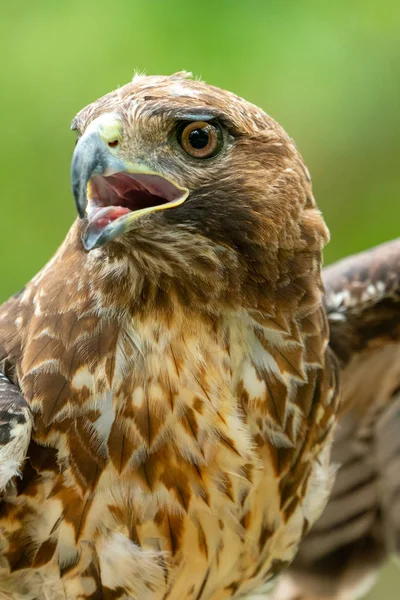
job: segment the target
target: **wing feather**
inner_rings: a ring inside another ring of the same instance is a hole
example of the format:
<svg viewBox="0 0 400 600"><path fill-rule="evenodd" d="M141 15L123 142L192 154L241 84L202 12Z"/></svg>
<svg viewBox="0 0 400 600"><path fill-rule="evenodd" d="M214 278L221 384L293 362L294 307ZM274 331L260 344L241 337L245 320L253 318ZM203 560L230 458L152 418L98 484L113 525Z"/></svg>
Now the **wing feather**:
<svg viewBox="0 0 400 600"><path fill-rule="evenodd" d="M333 449L333 461L340 466L331 497L323 514L304 541L292 566L278 584L274 597L279 600L352 600L363 596L374 582L376 575L387 556L392 553L400 554L400 239L341 261L324 271L325 303L331 330L330 343L341 363L343 388L340 417Z"/></svg>
<svg viewBox="0 0 400 600"><path fill-rule="evenodd" d="M20 469L25 459L31 436L32 424L32 416L28 405L17 387L0 371L0 491L4 489L12 478L20 474Z"/></svg>

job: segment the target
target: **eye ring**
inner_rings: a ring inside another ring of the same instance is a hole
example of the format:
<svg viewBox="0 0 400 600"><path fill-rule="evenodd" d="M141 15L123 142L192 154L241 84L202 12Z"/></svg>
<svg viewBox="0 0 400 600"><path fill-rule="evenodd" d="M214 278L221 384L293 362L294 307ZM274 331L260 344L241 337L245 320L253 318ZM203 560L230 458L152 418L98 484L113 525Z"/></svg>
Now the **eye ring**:
<svg viewBox="0 0 400 600"><path fill-rule="evenodd" d="M178 142L187 154L195 158L210 158L214 156L220 151L222 143L222 135L221 130L218 124L205 121L196 121L188 123L183 123L178 131Z"/></svg>

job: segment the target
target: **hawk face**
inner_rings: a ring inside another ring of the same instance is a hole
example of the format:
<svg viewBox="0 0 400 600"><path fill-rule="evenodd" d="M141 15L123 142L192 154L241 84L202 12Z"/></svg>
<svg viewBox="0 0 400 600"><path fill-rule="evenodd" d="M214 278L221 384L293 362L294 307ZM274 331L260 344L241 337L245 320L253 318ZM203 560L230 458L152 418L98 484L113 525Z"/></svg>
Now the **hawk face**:
<svg viewBox="0 0 400 600"><path fill-rule="evenodd" d="M263 295L285 279L287 283L298 266L298 253L319 262L321 248L327 238L327 231L313 200L308 173L293 143L280 126L258 108L233 94L188 78L186 74L179 73L170 77L135 77L133 82L105 96L82 110L73 121L72 128L80 132L72 163L72 185L79 214L82 239L86 250L98 249L99 256L116 255L127 258L150 279L174 279L182 289L201 288L211 279L216 295L231 303L240 296L243 303L253 302L254 294L259 295L259 286L266 286Z"/></svg>

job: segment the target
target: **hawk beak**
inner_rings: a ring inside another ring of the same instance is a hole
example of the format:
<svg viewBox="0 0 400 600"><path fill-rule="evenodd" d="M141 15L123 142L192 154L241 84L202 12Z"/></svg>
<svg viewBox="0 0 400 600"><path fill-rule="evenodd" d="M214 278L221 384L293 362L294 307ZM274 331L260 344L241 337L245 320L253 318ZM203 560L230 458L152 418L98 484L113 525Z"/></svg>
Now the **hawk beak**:
<svg viewBox="0 0 400 600"><path fill-rule="evenodd" d="M105 175L125 170L124 164L109 153L106 148L104 143L101 138L99 133L95 131L83 136L78 141L72 159L71 173L72 189L78 214L81 219L85 216L88 203L88 184L92 176L98 174Z"/></svg>
<svg viewBox="0 0 400 600"><path fill-rule="evenodd" d="M73 154L71 170L72 190L80 219L87 218L88 224L82 239L85 249L89 251L102 245L129 230L131 223L144 215L177 206L183 203L189 195L189 190L180 186L165 176L150 170L145 165L126 162L117 156L118 149L114 149L116 142L112 140L112 144L104 139L104 134L92 123L87 132L79 139Z"/></svg>

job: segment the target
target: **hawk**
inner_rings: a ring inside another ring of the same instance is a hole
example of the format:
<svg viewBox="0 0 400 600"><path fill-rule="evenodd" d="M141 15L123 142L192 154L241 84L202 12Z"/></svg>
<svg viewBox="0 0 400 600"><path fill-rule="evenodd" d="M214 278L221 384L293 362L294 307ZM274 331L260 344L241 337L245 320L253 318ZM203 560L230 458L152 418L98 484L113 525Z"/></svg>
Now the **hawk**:
<svg viewBox="0 0 400 600"><path fill-rule="evenodd" d="M397 308L399 243L327 270L325 301L320 258L329 234L312 194L310 176L295 145L281 127L260 109L235 95L180 74L167 77L141 77L84 108L72 122L78 138L72 161L72 186L79 216L56 254L23 291L0 308L0 419L0 597L22 600L219 600L244 597L267 589L274 577L286 569L300 548L299 557L280 584L295 594L312 594L319 584L319 561L370 536L379 555L390 546L386 532L397 487L389 473L385 480L394 497L389 507L378 480L396 446L390 434L397 421ZM369 480L371 505L360 500L360 510L373 515L370 526L347 531L346 514L351 515L353 476L347 472L356 459L367 470L372 453L378 457ZM343 463L323 520L306 536L325 508L335 477L330 448L339 419L332 457ZM319 542L318 532L323 522L330 532ZM344 496L339 518L335 502L340 493ZM357 556L365 567L362 544Z"/></svg>

